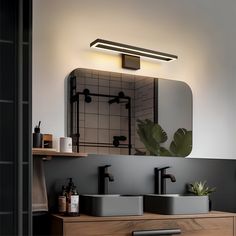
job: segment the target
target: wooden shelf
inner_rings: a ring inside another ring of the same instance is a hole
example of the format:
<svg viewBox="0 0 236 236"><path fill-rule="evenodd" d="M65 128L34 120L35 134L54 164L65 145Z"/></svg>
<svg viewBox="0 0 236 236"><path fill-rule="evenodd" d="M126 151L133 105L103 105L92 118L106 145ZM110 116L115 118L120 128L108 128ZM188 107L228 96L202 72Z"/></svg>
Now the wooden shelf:
<svg viewBox="0 0 236 236"><path fill-rule="evenodd" d="M33 148L32 150L32 154L35 156L41 156L46 160L51 160L53 156L54 157L64 157L79 158L86 157L87 155L87 153L78 153L74 152L72 153L68 153L58 152L53 149L39 148Z"/></svg>

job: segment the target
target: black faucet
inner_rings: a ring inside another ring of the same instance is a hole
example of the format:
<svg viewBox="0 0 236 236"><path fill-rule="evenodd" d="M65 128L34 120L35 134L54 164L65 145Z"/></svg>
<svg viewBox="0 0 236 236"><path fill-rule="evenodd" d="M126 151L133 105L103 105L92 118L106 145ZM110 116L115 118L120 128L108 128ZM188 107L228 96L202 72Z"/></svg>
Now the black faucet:
<svg viewBox="0 0 236 236"><path fill-rule="evenodd" d="M102 166L98 167L98 194L108 194L108 181L111 182L115 181L114 180L114 176L112 174L108 173L108 167L112 166L110 165L104 165L106 166Z"/></svg>
<svg viewBox="0 0 236 236"><path fill-rule="evenodd" d="M155 177L155 194L166 194L166 179L170 178L171 182L176 182L176 179L174 175L166 173L166 169L170 168L168 165L167 167L157 168L154 169Z"/></svg>

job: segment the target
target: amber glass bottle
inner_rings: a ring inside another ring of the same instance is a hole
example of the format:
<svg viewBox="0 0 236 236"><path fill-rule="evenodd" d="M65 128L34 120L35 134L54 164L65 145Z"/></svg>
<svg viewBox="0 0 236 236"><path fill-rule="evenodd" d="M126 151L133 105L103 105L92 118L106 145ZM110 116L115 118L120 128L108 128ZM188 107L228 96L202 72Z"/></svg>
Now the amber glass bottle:
<svg viewBox="0 0 236 236"><path fill-rule="evenodd" d="M64 185L63 184L61 193L58 197L58 211L60 215L65 215L66 213L66 194L67 196L66 191L66 189Z"/></svg>
<svg viewBox="0 0 236 236"><path fill-rule="evenodd" d="M79 196L76 187L72 181L71 177L68 185L67 194L67 215L70 216L78 216L79 214Z"/></svg>

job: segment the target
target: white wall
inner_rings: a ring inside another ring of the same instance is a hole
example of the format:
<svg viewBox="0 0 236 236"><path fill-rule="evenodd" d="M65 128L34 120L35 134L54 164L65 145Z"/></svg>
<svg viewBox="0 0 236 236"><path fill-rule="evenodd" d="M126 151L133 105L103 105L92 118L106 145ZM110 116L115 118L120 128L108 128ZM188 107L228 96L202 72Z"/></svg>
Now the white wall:
<svg viewBox="0 0 236 236"><path fill-rule="evenodd" d="M235 158L236 130L235 120L236 110L236 81L235 77L236 65L235 57L236 53L236 0L180 0L176 1L170 0L55 0L34 0L33 25L33 125L41 119L44 133L48 132L60 136L65 134L65 77L74 69L80 67L145 75L184 81L189 84L193 92L193 148L192 157ZM119 55L107 54L95 51L89 48L89 44L97 38L101 38L151 49L176 54L180 57L177 61L168 63L161 63L142 61L141 69L136 72L128 71L121 69Z"/></svg>

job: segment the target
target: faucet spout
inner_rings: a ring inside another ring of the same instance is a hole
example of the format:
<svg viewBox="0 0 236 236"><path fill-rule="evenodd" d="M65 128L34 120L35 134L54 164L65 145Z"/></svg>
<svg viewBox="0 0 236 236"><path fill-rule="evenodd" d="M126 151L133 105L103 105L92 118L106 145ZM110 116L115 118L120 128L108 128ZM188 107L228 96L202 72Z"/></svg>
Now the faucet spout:
<svg viewBox="0 0 236 236"><path fill-rule="evenodd" d="M176 179L174 175L172 174L168 174L166 173L166 169L171 168L168 166L166 167L160 168L156 168L154 169L155 173L155 194L166 194L166 179L170 179L172 183L173 182L176 182Z"/></svg>
<svg viewBox="0 0 236 236"><path fill-rule="evenodd" d="M114 176L113 175L109 173L105 173L104 176L104 178L108 178L108 179L110 182L114 182Z"/></svg>
<svg viewBox="0 0 236 236"><path fill-rule="evenodd" d="M165 174L164 173L163 178L168 179L172 180L170 181L172 182L176 182L176 179L174 175L170 174Z"/></svg>
<svg viewBox="0 0 236 236"><path fill-rule="evenodd" d="M112 166L110 165L104 165L106 166L102 166L98 167L98 193L101 194L108 194L108 182L113 182L114 180L114 176L112 174L108 173L108 167Z"/></svg>

